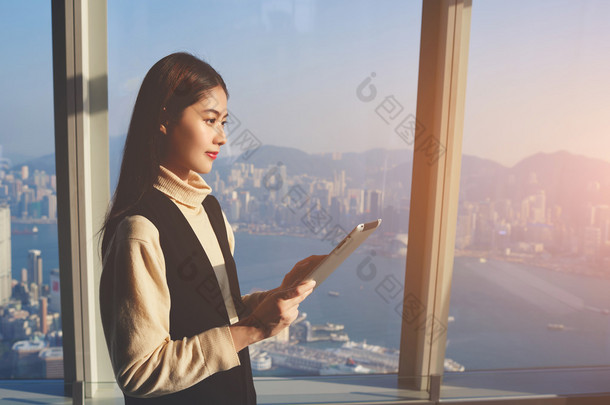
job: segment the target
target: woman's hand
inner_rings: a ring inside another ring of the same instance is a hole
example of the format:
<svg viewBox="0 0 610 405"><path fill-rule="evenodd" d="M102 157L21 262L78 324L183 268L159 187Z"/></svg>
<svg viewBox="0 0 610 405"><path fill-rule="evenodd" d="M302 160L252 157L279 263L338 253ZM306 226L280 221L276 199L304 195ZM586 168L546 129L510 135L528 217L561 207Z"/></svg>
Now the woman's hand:
<svg viewBox="0 0 610 405"><path fill-rule="evenodd" d="M285 290L293 287L299 284L311 271L314 268L318 265L321 260L329 255L312 255L296 263L292 270L285 275L281 285L275 290Z"/></svg>
<svg viewBox="0 0 610 405"><path fill-rule="evenodd" d="M246 346L275 335L294 321L298 315L298 305L312 292L316 281L303 282L303 280L319 262L329 255L312 255L296 263L292 270L286 274L280 286L276 288L263 293L260 302L256 307L251 315L230 326L230 330L232 335L235 347L238 352Z"/></svg>
<svg viewBox="0 0 610 405"><path fill-rule="evenodd" d="M283 290L277 290L267 295L264 299L249 316L230 326L230 328L236 350L238 351L251 344L278 334L281 330L289 326L298 316L298 306L313 290L315 283L314 279Z"/></svg>
<svg viewBox="0 0 610 405"><path fill-rule="evenodd" d="M268 296L258 305L251 315L256 324L254 325L263 333L263 339L273 336L292 323L298 316L298 306L305 298L311 294L316 282L312 280L284 290L279 290Z"/></svg>

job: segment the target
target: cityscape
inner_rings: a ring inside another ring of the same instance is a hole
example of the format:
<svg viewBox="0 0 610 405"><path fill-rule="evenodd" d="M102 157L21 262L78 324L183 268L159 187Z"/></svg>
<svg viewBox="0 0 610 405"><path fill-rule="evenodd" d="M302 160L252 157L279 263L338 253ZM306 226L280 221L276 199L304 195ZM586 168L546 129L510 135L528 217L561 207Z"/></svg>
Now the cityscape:
<svg viewBox="0 0 610 405"><path fill-rule="evenodd" d="M610 277L610 163L560 151L552 154L540 153L526 158L510 169L492 161L465 155L463 161L455 250L455 255L491 258L536 265L556 270L603 277ZM358 223L383 217L383 226L366 241L380 253L398 258L406 254L410 197L410 184L402 184L405 178L411 179L412 157L408 151L377 151L377 156L364 164L359 156L372 155L373 150L359 154L344 154L308 155L291 157L290 164L274 164L263 155L257 162L254 156L245 162L237 160L219 167L207 181L220 200L234 229L259 234L268 233L299 236L316 236L322 239L335 240ZM316 162L312 166L321 166L326 176L309 174L316 169L306 167L308 159ZM291 154L290 148L269 147L272 156ZM374 161L385 161L389 164L381 170ZM388 173L384 183L379 177L379 171Z"/></svg>
<svg viewBox="0 0 610 405"><path fill-rule="evenodd" d="M45 269L49 276L48 283L43 283L43 270L44 262L41 250L30 247L18 253L27 258L27 266L18 270L19 278L13 277L12 238L23 235L37 235L39 231L37 224L56 224L57 218L56 182L55 174L35 169L30 173L30 166L24 165L14 170L10 167L10 160L0 156L0 347L1 364L0 369L0 378L63 378L63 356L60 301L59 268Z"/></svg>
<svg viewBox="0 0 610 405"><path fill-rule="evenodd" d="M565 152L536 154L509 168L488 160L465 155L463 159L455 250L455 255L522 263L592 277L610 278L610 163ZM260 235L282 235L315 238L335 244L357 223L383 217L383 225L366 243L380 255L395 258L405 257L407 250L410 183L403 181L411 177L412 155L410 151L376 150L358 154L339 153L312 155L289 148L263 146L248 158L226 157L219 159L213 172L203 176L221 203L234 231ZM38 234L38 228L57 222L56 175L38 167L36 160L12 166L9 159L2 158L0 170L0 287L1 378L63 378L63 360L58 269L46 266L41 250L34 244L14 253L28 259L26 267L13 269L11 237ZM299 319L277 336L251 346L252 365L255 373L277 369L309 374L395 373L398 368L398 350L351 339L348 328L341 324L312 324L302 312ZM465 367L447 357L444 368L449 371L463 371ZM320 341L337 342L341 347L319 348L309 344ZM386 161L386 167L375 166L375 161ZM375 157L367 161L363 154ZM330 291L329 295L339 296L338 292ZM561 325L553 324L553 329L561 329ZM116 167L111 172L116 180Z"/></svg>

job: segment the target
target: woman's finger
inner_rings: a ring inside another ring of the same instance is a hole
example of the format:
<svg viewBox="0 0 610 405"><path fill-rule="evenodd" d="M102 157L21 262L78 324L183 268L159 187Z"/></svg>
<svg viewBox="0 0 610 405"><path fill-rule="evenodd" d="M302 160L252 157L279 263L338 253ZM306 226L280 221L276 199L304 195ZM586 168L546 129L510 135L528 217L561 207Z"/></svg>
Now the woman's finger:
<svg viewBox="0 0 610 405"><path fill-rule="evenodd" d="M287 301L296 300L300 297L304 295L303 299L310 293L312 292L315 285L315 280L311 280L307 282L304 282L296 286L279 292L278 294L280 299Z"/></svg>
<svg viewBox="0 0 610 405"><path fill-rule="evenodd" d="M313 290L309 290L303 294L295 296L291 298L284 300L282 305L286 309L284 310L289 310L297 306L309 296Z"/></svg>

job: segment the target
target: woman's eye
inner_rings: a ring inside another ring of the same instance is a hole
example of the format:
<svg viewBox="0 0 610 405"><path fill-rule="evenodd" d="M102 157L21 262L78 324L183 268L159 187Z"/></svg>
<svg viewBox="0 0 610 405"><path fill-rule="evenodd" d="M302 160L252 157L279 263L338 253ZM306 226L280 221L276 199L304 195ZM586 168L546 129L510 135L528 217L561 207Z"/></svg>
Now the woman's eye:
<svg viewBox="0 0 610 405"><path fill-rule="evenodd" d="M211 118L209 119L205 119L204 121L211 125L214 125L217 121L217 119L215 118ZM225 121L221 122L221 125L224 127L227 122L228 121Z"/></svg>

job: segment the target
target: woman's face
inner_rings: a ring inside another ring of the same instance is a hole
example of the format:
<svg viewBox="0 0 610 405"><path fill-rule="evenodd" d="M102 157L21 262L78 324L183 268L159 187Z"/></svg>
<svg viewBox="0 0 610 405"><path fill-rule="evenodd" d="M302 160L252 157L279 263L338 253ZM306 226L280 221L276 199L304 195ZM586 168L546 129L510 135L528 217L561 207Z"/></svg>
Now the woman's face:
<svg viewBox="0 0 610 405"><path fill-rule="evenodd" d="M161 125L160 129L168 138L168 148L165 160L162 164L182 179L186 181L190 169L198 173L207 173L211 171L213 162L221 147L226 141L224 130L227 116L227 97L221 86L217 86L210 91L207 97L202 99L186 108L178 122Z"/></svg>

